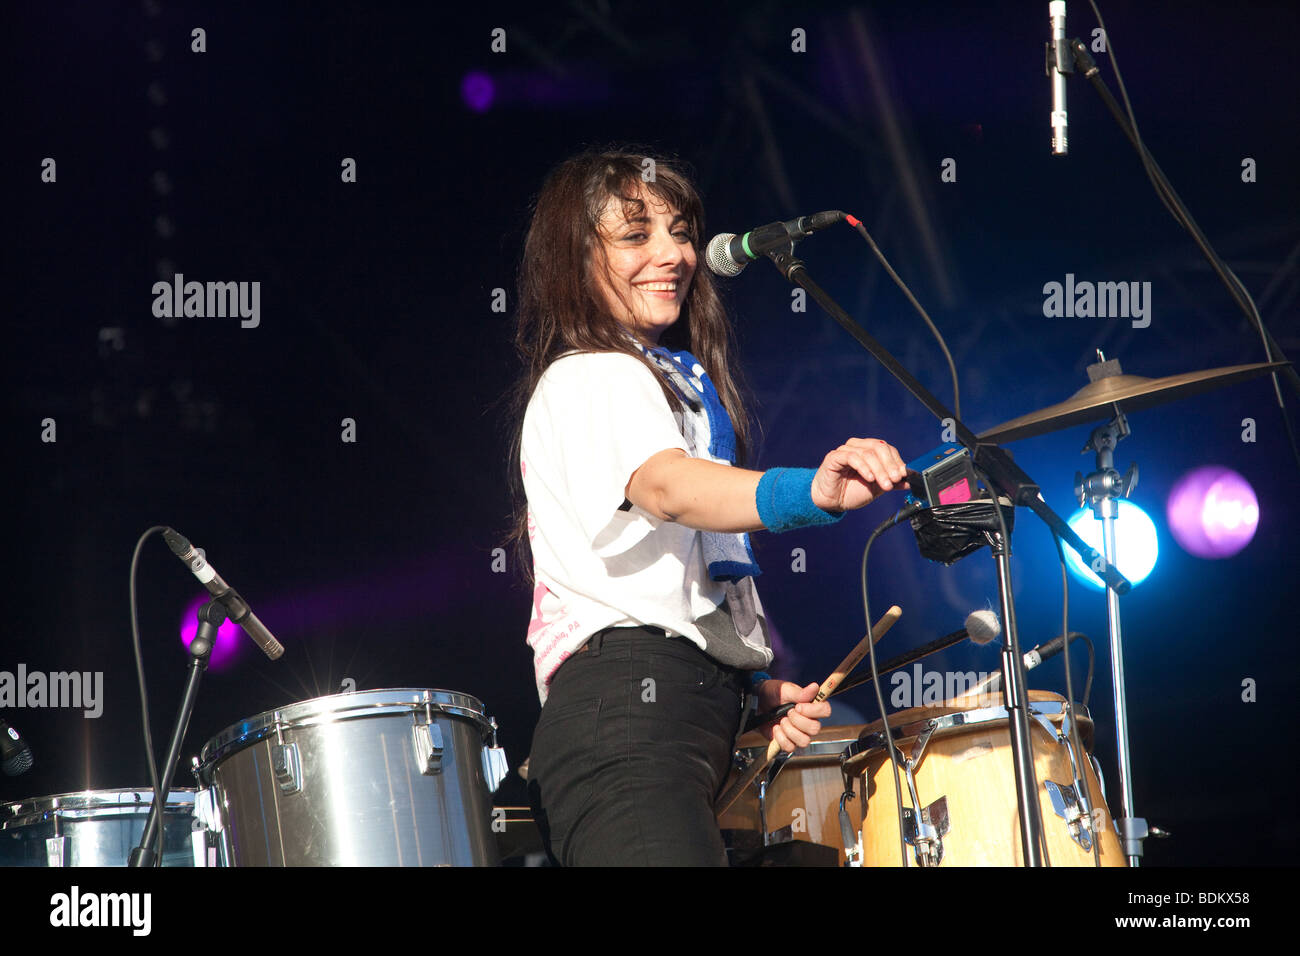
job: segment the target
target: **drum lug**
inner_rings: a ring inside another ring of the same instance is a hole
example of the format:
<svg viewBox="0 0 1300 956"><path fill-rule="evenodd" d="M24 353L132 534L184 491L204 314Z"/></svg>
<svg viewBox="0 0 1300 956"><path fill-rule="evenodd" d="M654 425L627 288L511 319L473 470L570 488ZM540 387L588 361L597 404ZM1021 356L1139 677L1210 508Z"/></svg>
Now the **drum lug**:
<svg viewBox="0 0 1300 956"><path fill-rule="evenodd" d="M57 836L45 839L47 867L62 867L71 865L71 861L67 857L67 836Z"/></svg>
<svg viewBox="0 0 1300 956"><path fill-rule="evenodd" d="M483 748L482 754L485 778L490 793L495 793L503 780L507 777L509 768L505 749L498 746L492 746Z"/></svg>
<svg viewBox="0 0 1300 956"><path fill-rule="evenodd" d="M905 841L914 847L915 858L919 866L928 867L938 866L942 860L944 851L942 837L950 829L945 795L918 812L908 807L903 808ZM932 718L916 737L910 758L905 760L895 749L895 760L902 765L914 807L920 806L914 773L924 753L926 746L940 723Z"/></svg>
<svg viewBox="0 0 1300 956"><path fill-rule="evenodd" d="M191 832L191 845L193 864L196 868L202 867L215 866L215 848L210 848L210 834L197 822Z"/></svg>
<svg viewBox="0 0 1300 956"><path fill-rule="evenodd" d="M509 766L504 748L499 746L497 740L497 724L494 718L490 718L491 733L490 744L483 748L482 756L485 779L490 793L495 793L501 783L508 774Z"/></svg>
<svg viewBox="0 0 1300 956"><path fill-rule="evenodd" d="M219 865L217 861L217 845L218 835L223 831L223 824L216 800L216 791L211 788L202 788L195 791L193 808L194 820L191 836L194 867L214 867Z"/></svg>
<svg viewBox="0 0 1300 956"><path fill-rule="evenodd" d="M915 857L919 866L926 867L938 866L942 862L944 851L942 837L949 832L949 821L946 796L943 796L922 810L920 815L921 819L918 825L916 812L910 807L903 807L905 841L914 847Z"/></svg>
<svg viewBox="0 0 1300 956"><path fill-rule="evenodd" d="M216 800L216 791L210 788L196 790L194 800L194 816L198 823L213 833L220 833L224 828Z"/></svg>
<svg viewBox="0 0 1300 956"><path fill-rule="evenodd" d="M839 799L839 821L841 832L841 839L844 847L846 859L846 866L854 868L862 867L862 844L860 832L853 827L850 816L847 810L847 801L853 797L852 789L846 789Z"/></svg>
<svg viewBox="0 0 1300 956"><path fill-rule="evenodd" d="M1047 779L1043 785L1047 789L1054 810L1065 822L1071 838L1085 851L1092 851L1092 820L1074 786L1061 785Z"/></svg>
<svg viewBox="0 0 1300 956"><path fill-rule="evenodd" d="M413 739L415 747L417 764L422 775L435 775L441 772L444 744L441 729L438 724L432 722L425 724L414 724L413 729Z"/></svg>
<svg viewBox="0 0 1300 956"><path fill-rule="evenodd" d="M271 766L274 777L282 793L291 794L302 790L302 782L301 762L297 743L272 744L270 748Z"/></svg>

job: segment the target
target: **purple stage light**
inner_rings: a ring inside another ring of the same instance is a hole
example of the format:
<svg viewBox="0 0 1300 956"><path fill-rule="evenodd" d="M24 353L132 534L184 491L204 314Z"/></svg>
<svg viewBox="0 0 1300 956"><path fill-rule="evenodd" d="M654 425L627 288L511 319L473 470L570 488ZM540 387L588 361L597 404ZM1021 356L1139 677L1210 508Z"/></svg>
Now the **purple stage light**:
<svg viewBox="0 0 1300 956"><path fill-rule="evenodd" d="M1174 537L1183 548L1196 556L1213 559L1230 557L1243 549L1253 538L1259 522L1259 506L1253 489L1244 477L1228 468L1217 466L1206 466L1191 471L1177 482L1171 492L1167 504L1167 517Z"/></svg>
<svg viewBox="0 0 1300 956"><path fill-rule="evenodd" d="M483 113L490 109L495 99L495 85L492 79L488 74L480 72L472 72L465 75L462 81L461 88L462 98L468 108L475 112Z"/></svg>
<svg viewBox="0 0 1300 956"><path fill-rule="evenodd" d="M231 665L239 654L240 638L240 627L228 619L219 626L218 636L209 659L209 669L216 671L222 670ZM180 633L183 644L188 649L197 632L197 613L200 607L209 600L206 594L196 598L188 604L183 614L180 625Z"/></svg>

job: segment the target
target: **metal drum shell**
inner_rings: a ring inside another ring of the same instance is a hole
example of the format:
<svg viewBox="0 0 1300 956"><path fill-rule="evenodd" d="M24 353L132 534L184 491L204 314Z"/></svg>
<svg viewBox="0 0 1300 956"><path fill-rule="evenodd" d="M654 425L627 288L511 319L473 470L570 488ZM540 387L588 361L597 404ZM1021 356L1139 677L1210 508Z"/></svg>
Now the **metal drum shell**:
<svg viewBox="0 0 1300 956"><path fill-rule="evenodd" d="M130 852L140 842L153 798L153 790L124 788L84 791L26 799L0 805L0 866L126 867ZM191 867L207 863L202 838L196 848L195 834L203 830L195 815L195 790L178 788L171 789L163 811L164 867Z"/></svg>
<svg viewBox="0 0 1300 956"><path fill-rule="evenodd" d="M262 713L225 729L202 746L197 771L201 783L211 791L213 820L224 862L234 866L494 866L499 862L491 815L491 796L483 766L484 741L493 732L480 701L470 695L437 689L397 688L320 697ZM418 750L422 739L427 751L430 732L442 742L435 770L429 774Z"/></svg>
<svg viewBox="0 0 1300 956"><path fill-rule="evenodd" d="M933 732L915 772L918 796L925 807L946 796L951 830L943 839L946 851L941 866L1021 866L1022 861L1009 726L1000 694L963 698L935 707L922 707L896 713L889 718L895 745L906 757L916 737L932 718L950 724ZM881 741L882 721L868 725L861 739L844 752L844 770L853 776L859 805L866 804L861 826L864 866L900 866L893 776ZM1051 866L1095 866L1094 856L1070 838L1064 819L1055 813L1045 783L1073 785L1073 771L1068 753L1032 716L1029 721L1040 807ZM1095 807L1101 809L1100 860L1103 867L1127 866L1101 787L1090 763L1085 757L1084 767ZM1064 698L1049 691L1029 691L1031 705L1059 728ZM1080 733L1087 747L1093 731L1090 718L1078 717ZM912 804L900 767L904 808ZM917 865L910 845L907 865Z"/></svg>

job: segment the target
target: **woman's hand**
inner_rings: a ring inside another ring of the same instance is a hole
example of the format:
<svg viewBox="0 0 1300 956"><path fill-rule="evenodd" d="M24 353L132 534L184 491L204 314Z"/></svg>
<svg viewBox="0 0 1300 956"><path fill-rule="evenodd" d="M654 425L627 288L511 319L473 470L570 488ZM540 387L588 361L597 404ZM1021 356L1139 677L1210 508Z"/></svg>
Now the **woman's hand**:
<svg viewBox="0 0 1300 956"><path fill-rule="evenodd" d="M818 507L829 512L842 512L861 508L895 487L906 487L905 466L896 448L879 439L850 438L846 443L828 454L814 476L812 487L812 501Z"/></svg>
<svg viewBox="0 0 1300 956"><path fill-rule="evenodd" d="M808 745L821 728L819 720L830 716L831 706L828 702L812 703L819 690L819 684L813 683L801 688L795 683L776 680L766 680L760 686L758 692L758 708L760 713L773 710L785 703L797 704L779 722L766 724L760 731L768 740L776 740L784 751L789 752Z"/></svg>

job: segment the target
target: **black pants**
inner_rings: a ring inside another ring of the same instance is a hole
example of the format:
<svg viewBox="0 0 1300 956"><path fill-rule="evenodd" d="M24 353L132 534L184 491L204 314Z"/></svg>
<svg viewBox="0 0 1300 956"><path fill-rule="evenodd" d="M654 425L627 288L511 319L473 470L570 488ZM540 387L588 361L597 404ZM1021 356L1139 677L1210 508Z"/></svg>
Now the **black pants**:
<svg viewBox="0 0 1300 956"><path fill-rule="evenodd" d="M567 660L555 675L533 739L529 765L529 792L534 814L554 861L567 866L657 866L726 865L724 846L712 805L728 773L745 702L748 674L715 663L685 638L667 638L658 627L612 628L593 635L585 650Z"/></svg>

